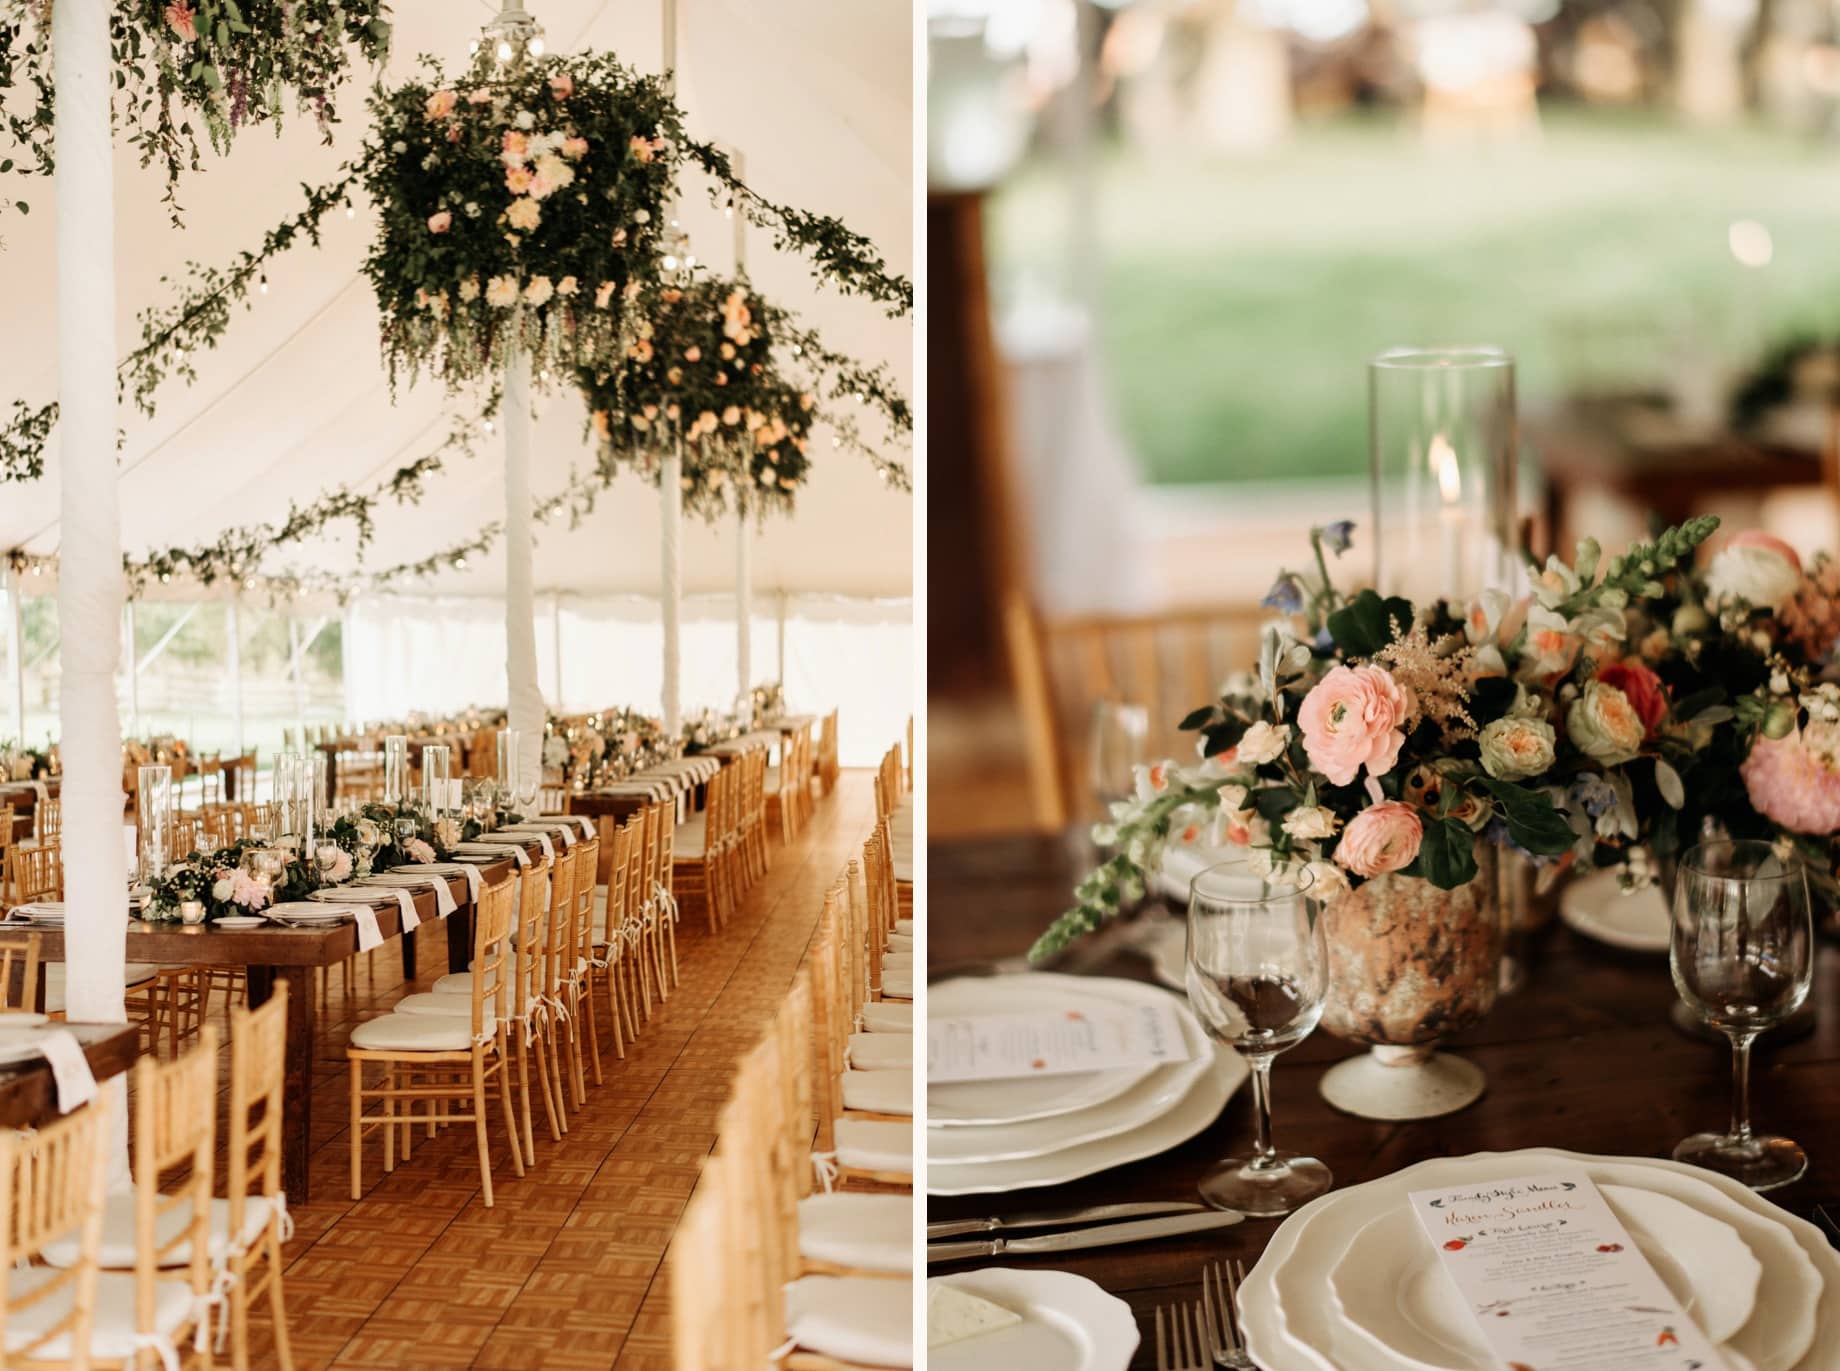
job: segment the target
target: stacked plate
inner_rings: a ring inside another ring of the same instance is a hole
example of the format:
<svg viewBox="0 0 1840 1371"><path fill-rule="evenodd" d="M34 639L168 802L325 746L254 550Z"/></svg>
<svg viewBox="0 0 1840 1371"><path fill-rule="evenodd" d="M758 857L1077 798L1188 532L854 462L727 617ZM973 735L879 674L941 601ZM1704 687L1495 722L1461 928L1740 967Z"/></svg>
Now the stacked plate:
<svg viewBox="0 0 1840 1371"><path fill-rule="evenodd" d="M34 901L15 907L9 917L17 921L25 921L39 926L62 927L65 921L65 904L61 901Z"/></svg>
<svg viewBox="0 0 1840 1371"><path fill-rule="evenodd" d="M1174 1007L1191 1054L1185 1062L1047 1077L930 1086L928 1092L928 1191L940 1195L992 1193L1058 1184L1170 1150L1211 1124L1248 1072L1238 1056L1211 1043L1184 1001ZM931 986L928 995L929 1015L974 1017L1031 1012L1077 1011L1107 1002L1123 1006L1168 1002L1168 992L1138 981L1034 973L954 980Z"/></svg>
<svg viewBox="0 0 1840 1371"><path fill-rule="evenodd" d="M349 910L331 902L314 900L278 903L263 911L264 917L275 922L291 924L334 924L352 917Z"/></svg>
<svg viewBox="0 0 1840 1371"><path fill-rule="evenodd" d="M1668 1289L1736 1371L1840 1371L1840 1257L1819 1231L1726 1177L1666 1160L1594 1157L1547 1148L1429 1161L1372 1182L1330 1192L1283 1222L1242 1288L1240 1304L1249 1350L1258 1364L1298 1371L1492 1371L1496 1365L1407 1203L1408 1192L1507 1179L1561 1169L1583 1169L1598 1186Z"/></svg>
<svg viewBox="0 0 1840 1371"><path fill-rule="evenodd" d="M1131 1307L1086 1278L1068 1272L991 1267L929 1279L927 1287L952 1286L990 1302L1018 1316L1019 1321L997 1331L930 1348L927 1359L928 1371L1012 1371L1016 1368L1055 1368L1059 1371L1124 1371L1141 1339Z"/></svg>
<svg viewBox="0 0 1840 1371"><path fill-rule="evenodd" d="M1606 869L1591 873L1567 884L1560 894L1560 916L1571 929L1587 937L1629 951L1667 953L1670 944L1671 918L1666 898L1656 886L1628 894L1621 888L1617 871Z"/></svg>

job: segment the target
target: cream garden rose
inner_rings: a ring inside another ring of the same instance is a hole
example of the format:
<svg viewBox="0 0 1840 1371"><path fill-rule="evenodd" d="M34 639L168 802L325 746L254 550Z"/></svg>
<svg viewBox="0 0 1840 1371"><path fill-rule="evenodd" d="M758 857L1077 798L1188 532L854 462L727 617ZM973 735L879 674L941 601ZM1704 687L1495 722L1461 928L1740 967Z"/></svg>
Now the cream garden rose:
<svg viewBox="0 0 1840 1371"><path fill-rule="evenodd" d="M1242 765L1255 766L1274 761L1282 755L1289 744L1291 730L1289 725L1277 725L1261 720L1250 725L1235 750L1235 760Z"/></svg>
<svg viewBox="0 0 1840 1371"><path fill-rule="evenodd" d="M1607 765L1617 765L1631 760L1639 754L1646 730L1644 721L1622 690L1599 680L1592 680L1570 706L1566 715L1566 728L1571 740L1587 755Z"/></svg>
<svg viewBox="0 0 1840 1371"><path fill-rule="evenodd" d="M1490 776L1500 780L1516 781L1541 775L1555 763L1556 733L1552 725L1540 719L1505 717L1491 722L1482 729L1478 739L1482 765Z"/></svg>
<svg viewBox="0 0 1840 1371"><path fill-rule="evenodd" d="M1318 841L1333 837L1339 826L1339 818L1328 808L1317 806L1299 806L1286 814L1281 824L1282 830L1291 837L1300 841Z"/></svg>
<svg viewBox="0 0 1840 1371"><path fill-rule="evenodd" d="M1723 603L1739 599L1758 609L1779 609L1796 591L1803 580L1799 557L1791 546L1779 539L1756 529L1736 534L1711 561L1706 576L1707 587L1715 602Z"/></svg>

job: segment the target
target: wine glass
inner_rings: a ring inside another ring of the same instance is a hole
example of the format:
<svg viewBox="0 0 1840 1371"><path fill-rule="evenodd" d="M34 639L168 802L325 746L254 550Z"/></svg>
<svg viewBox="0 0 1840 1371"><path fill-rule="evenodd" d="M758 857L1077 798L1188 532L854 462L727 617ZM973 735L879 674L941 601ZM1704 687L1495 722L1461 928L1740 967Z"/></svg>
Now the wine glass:
<svg viewBox="0 0 1840 1371"><path fill-rule="evenodd" d="M1111 803L1132 797L1136 785L1135 768L1147 761L1149 722L1148 710L1143 704L1101 699L1094 707L1090 780L1101 814L1109 814Z"/></svg>
<svg viewBox="0 0 1840 1371"><path fill-rule="evenodd" d="M1769 842L1745 840L1700 843L1681 857L1675 885L1669 965L1677 991L1693 1011L1732 1040L1733 1051L1732 1117L1729 1132L1692 1134L1674 1148L1673 1159L1717 1171L1761 1192L1798 1179L1808 1167L1805 1151L1791 1139L1752 1133L1748 1097L1750 1048L1759 1034L1793 1015L1809 993L1812 974L1813 925L1805 870L1793 855L1781 856Z"/></svg>
<svg viewBox="0 0 1840 1371"><path fill-rule="evenodd" d="M1203 1176L1200 1195L1210 1205L1255 1216L1286 1215L1332 1186L1330 1169L1316 1159L1272 1148L1269 1073L1274 1056L1306 1038L1321 1019L1328 983L1326 946L1308 871L1262 877L1243 859L1204 869L1191 883L1185 962L1188 1000L1210 1037L1232 1046L1250 1064L1257 1133L1252 1157L1226 1159Z"/></svg>

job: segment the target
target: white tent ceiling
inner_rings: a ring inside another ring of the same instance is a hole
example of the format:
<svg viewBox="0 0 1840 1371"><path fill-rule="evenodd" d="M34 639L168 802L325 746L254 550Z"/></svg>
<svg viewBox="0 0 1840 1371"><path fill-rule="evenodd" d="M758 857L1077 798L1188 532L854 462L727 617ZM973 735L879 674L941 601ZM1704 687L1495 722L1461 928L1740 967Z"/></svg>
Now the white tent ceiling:
<svg viewBox="0 0 1840 1371"><path fill-rule="evenodd" d="M128 553L208 541L227 526L271 519L339 484L363 489L438 443L453 410L427 382L392 398L378 352L376 308L359 268L370 237L369 214L361 202L353 220L335 210L320 248L298 247L278 261L253 312L237 316L222 347L198 360L198 383L168 382L151 421L123 407L122 533ZM894 272L912 275L911 8L891 0L683 0L678 92L691 134L740 149L748 181L773 199L837 216L876 242ZM222 265L300 205L299 184L325 182L362 138L361 84L341 101L345 122L328 148L306 120L290 119L278 139L257 129L181 184L186 228L173 230L159 202L161 179L124 148L117 157L119 340L123 353L138 340L135 312L170 298L159 280L191 258ZM866 461L818 435L814 471L795 518L773 520L754 546L754 582L762 589L889 596L910 592L912 502L884 486ZM32 202L31 216L0 219L1 373L7 394L38 403L55 395L53 206L49 181L9 177L8 191ZM573 531L560 521L539 530L535 569L540 591L655 593L659 574L658 496L629 474L601 496L595 513ZM460 542L503 513L502 447L489 436L472 459L453 455L419 506L384 508L367 568L414 560ZM834 349L889 366L904 387L912 383L911 323L884 318L876 304L816 288L804 261L773 252L767 231L750 229L747 265L758 288L814 325ZM662 67L657 0L527 0L557 51L611 50L641 72ZM396 0L393 80L428 52L457 67L495 6L483 0ZM578 396L560 391L539 401L531 486L540 499L592 460ZM0 486L0 550L58 551L56 434L44 480ZM720 591L734 584L735 528L685 523L685 591ZM698 258L723 271L733 266L731 229L691 177L682 214ZM265 570L356 568L353 540L346 533L276 553ZM496 595L504 585L498 553L401 589Z"/></svg>

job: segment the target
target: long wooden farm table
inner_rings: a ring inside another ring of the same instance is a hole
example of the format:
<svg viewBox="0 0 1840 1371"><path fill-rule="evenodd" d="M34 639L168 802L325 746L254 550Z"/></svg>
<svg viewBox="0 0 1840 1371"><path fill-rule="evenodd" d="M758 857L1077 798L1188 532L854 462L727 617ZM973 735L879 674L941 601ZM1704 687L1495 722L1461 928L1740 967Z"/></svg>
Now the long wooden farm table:
<svg viewBox="0 0 1840 1371"><path fill-rule="evenodd" d="M268 924L256 929L221 929L210 925L152 924L130 919L127 937L127 961L246 970L250 1006L265 1004L277 983L289 983L283 1134L283 1183L288 1195L308 1199L312 1072L316 1026L315 968L333 966L357 951L357 929L350 920L320 928L302 928ZM465 878L456 874L447 878L458 908L446 921L449 970L463 970L471 963L473 906ZM415 976L414 939L402 939L402 915L393 894L379 887L378 926L386 941L397 940L403 952L405 979ZM43 960L58 963L67 960L63 929L37 926ZM435 893L427 887L411 890L418 916L425 922L438 918ZM497 883L513 872L513 859L509 857L479 866L485 884ZM534 841L525 849L533 856L541 851Z"/></svg>

